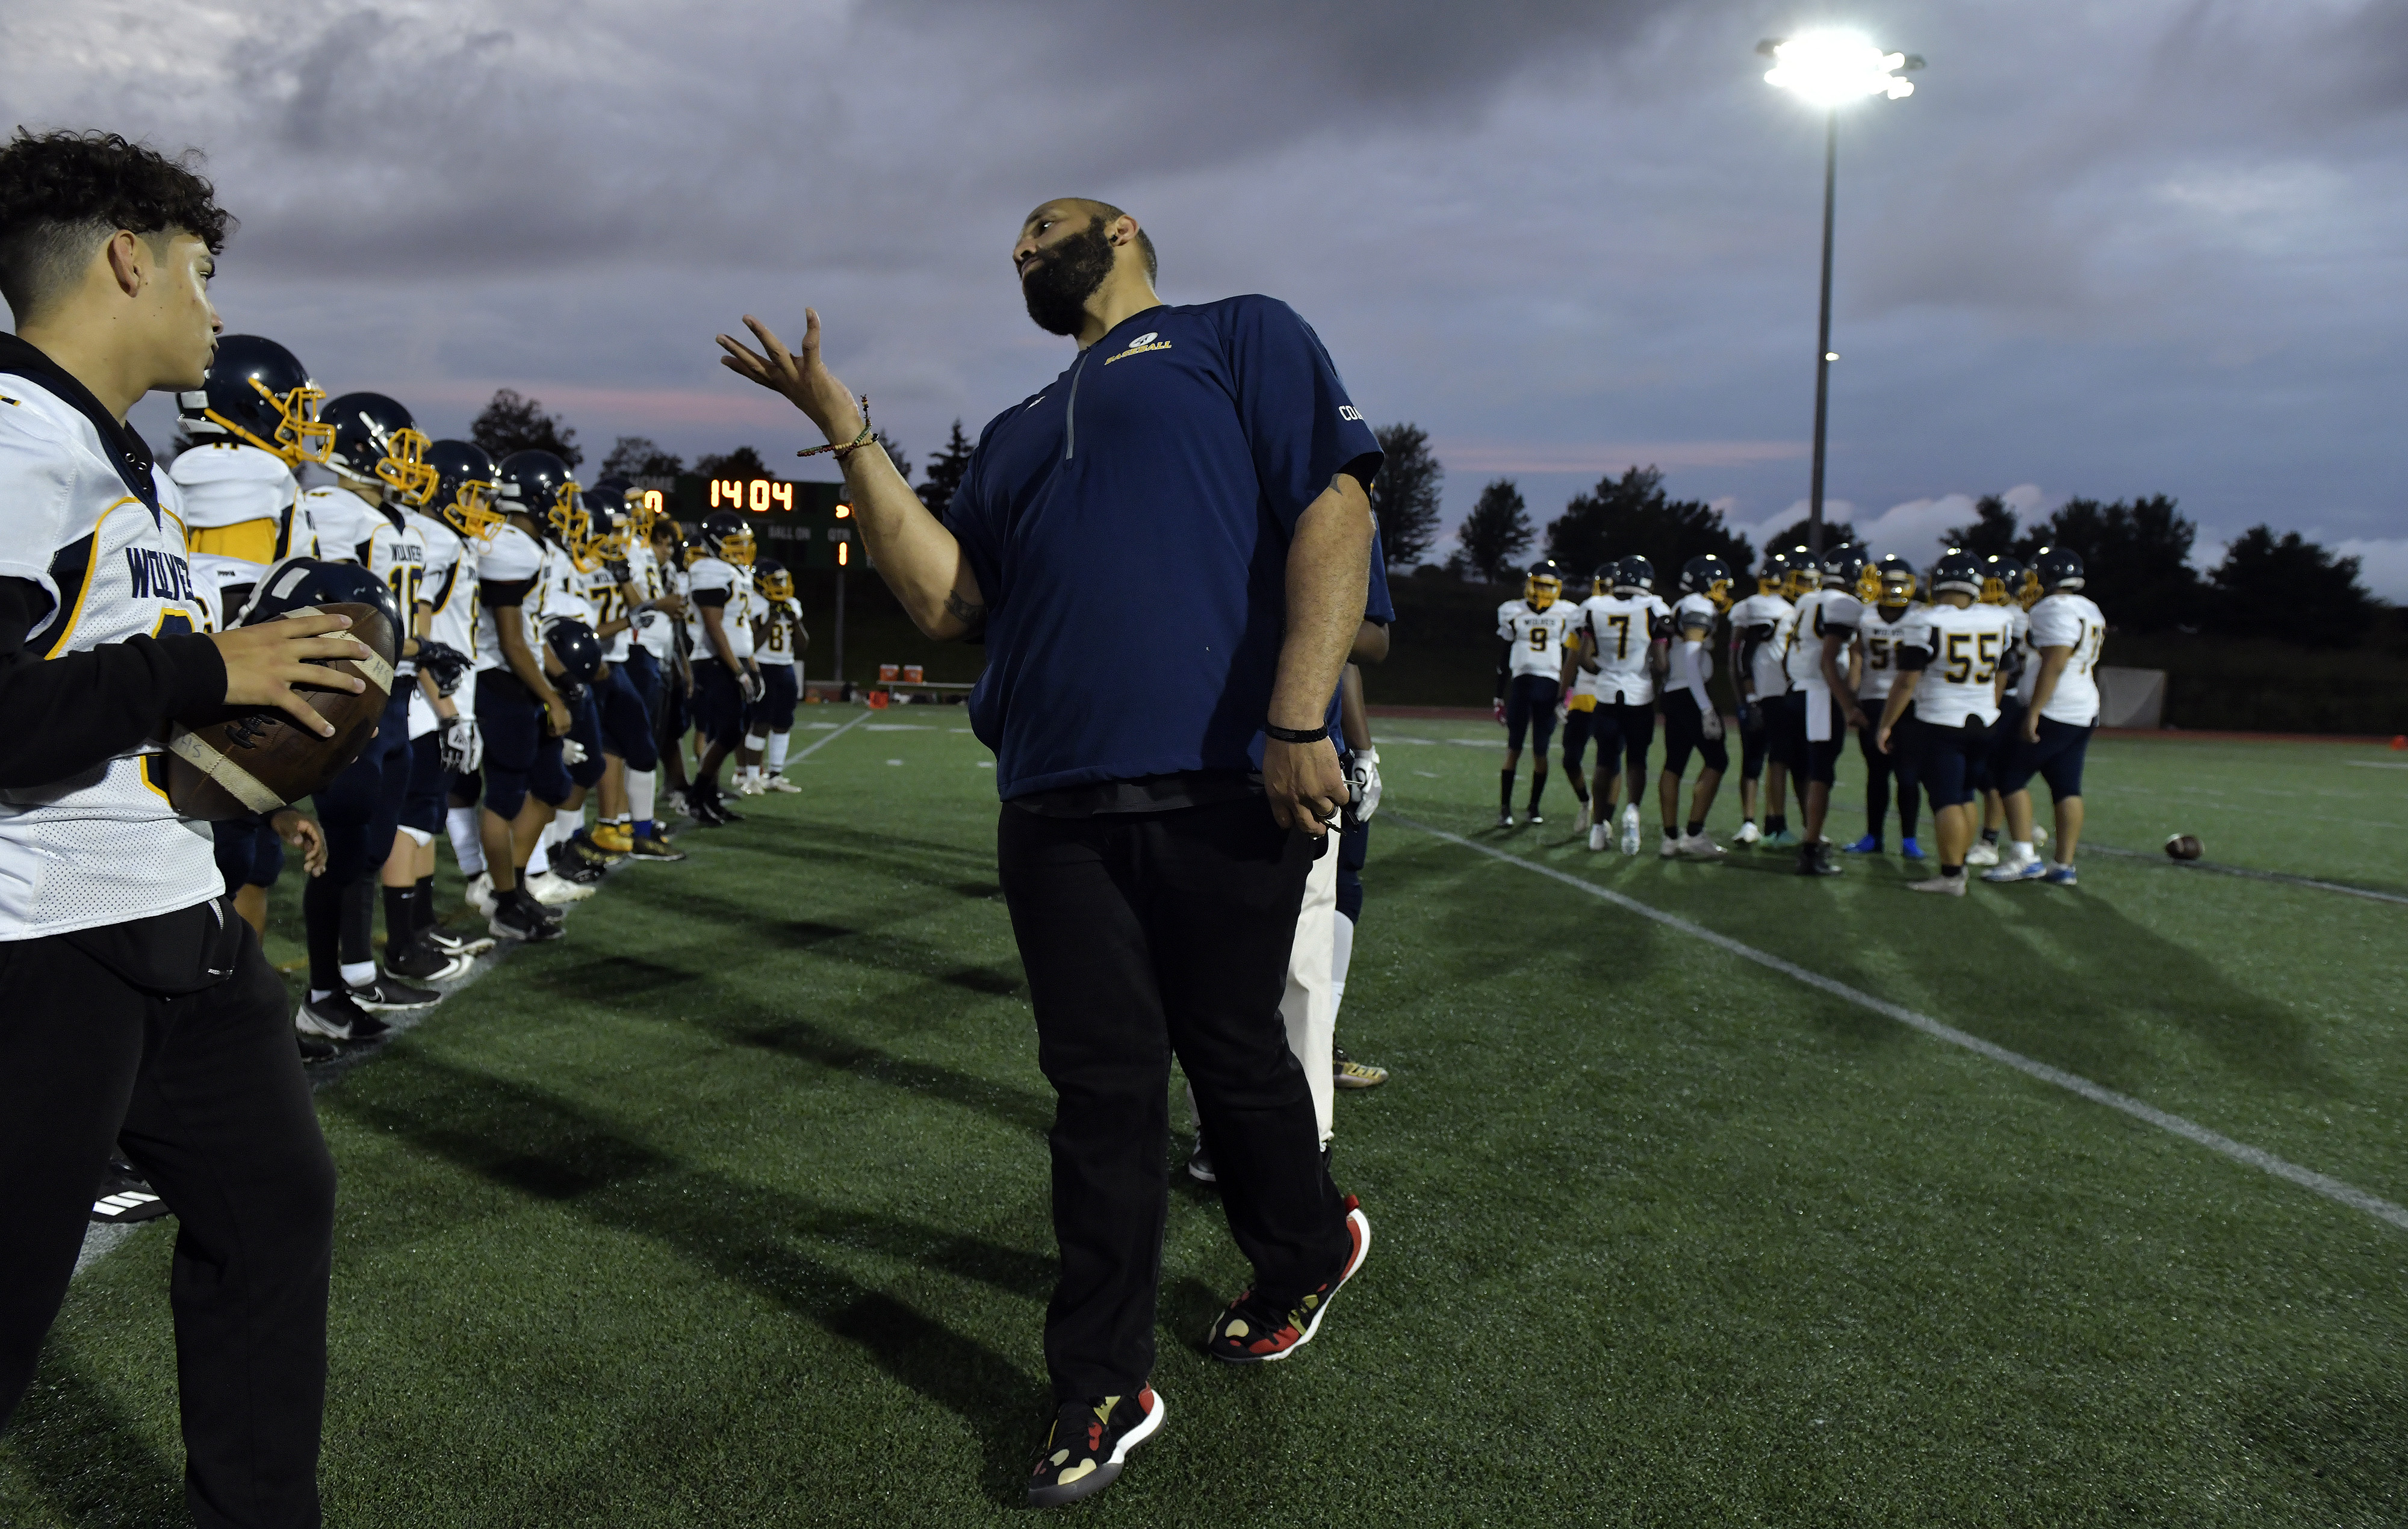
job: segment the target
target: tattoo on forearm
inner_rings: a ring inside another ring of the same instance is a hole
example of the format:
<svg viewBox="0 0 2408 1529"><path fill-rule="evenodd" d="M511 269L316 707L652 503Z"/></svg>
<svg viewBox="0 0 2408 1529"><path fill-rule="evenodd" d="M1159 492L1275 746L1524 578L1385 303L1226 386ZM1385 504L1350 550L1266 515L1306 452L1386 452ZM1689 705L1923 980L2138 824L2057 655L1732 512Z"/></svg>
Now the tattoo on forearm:
<svg viewBox="0 0 2408 1529"><path fill-rule="evenodd" d="M974 630L982 626L985 619L987 607L983 605L965 600L958 592L949 592L945 599L944 607L948 614Z"/></svg>

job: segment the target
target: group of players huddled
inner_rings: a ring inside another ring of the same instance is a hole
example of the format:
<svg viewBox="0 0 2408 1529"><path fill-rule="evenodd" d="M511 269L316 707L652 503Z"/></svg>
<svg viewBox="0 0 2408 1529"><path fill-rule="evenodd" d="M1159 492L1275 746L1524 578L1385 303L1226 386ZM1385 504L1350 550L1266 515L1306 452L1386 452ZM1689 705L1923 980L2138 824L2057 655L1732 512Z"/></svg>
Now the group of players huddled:
<svg viewBox="0 0 2408 1529"><path fill-rule="evenodd" d="M711 515L694 536L657 511L662 498L617 477L581 487L557 454L535 449L494 458L468 441L428 439L401 403L373 392L326 398L289 350L258 336L222 336L203 389L179 395L183 449L161 477L165 506L183 525L198 605L208 627L253 623L328 602L365 602L384 611L397 635L394 686L376 738L310 805L215 824L216 859L238 911L261 932L288 845L302 856L308 990L294 1017L302 1053L315 1060L389 1030L380 1013L426 1007L495 942L561 938L564 905L584 899L620 861L681 862L666 825L685 815L707 826L737 821L719 781L732 753L735 793L795 792L783 769L809 639L788 570L756 556L751 530L735 515ZM437 918L433 891L437 839L448 837L485 933L454 933ZM335 483L304 489L295 473L311 462L331 469ZM371 942L379 883L387 932L380 966ZM691 734L698 758L689 778L683 749Z"/></svg>
<svg viewBox="0 0 2408 1529"><path fill-rule="evenodd" d="M2031 562L1950 549L1922 576L1907 559L1844 542L1817 562L1803 546L1767 554L1753 595L1733 602L1734 573L1719 555L1692 558L1682 568L1676 603L1663 601L1649 560L1629 555L1597 567L1589 598L1570 601L1553 560L1530 566L1522 596L1499 606L1497 720L1508 729L1498 826L1512 828L1515 782L1526 736L1536 747L1525 822L1541 824L1549 740L1562 719L1564 764L1578 806L1573 826L1593 850L1641 851L1641 799L1660 708L1666 750L1658 779L1662 858L1717 861L1728 852L1706 833L1706 820L1729 764L1725 715L1710 690L1718 646L1731 666L1742 747L1742 845L1797 851L1799 875L1833 876L1844 869L1824 832L1839 760L1853 729L1866 765L1868 833L1843 848L1848 853L1881 854L1894 788L1905 858L1926 860L1917 834L1919 796L1933 807L1938 874L1909 883L1914 891L1961 896L1967 865L1986 866L1983 879L2075 885L2084 756L2100 710L2096 671L2106 630L2099 607L2085 595L2082 559L2069 550L2042 549ZM2028 784L2038 774L2052 790L2057 829L2052 860L2042 861ZM1693 755L1702 762L1683 817L1680 787ZM1786 821L1790 783L1796 784L1801 828ZM1583 778L1589 744L1599 750L1593 777Z"/></svg>

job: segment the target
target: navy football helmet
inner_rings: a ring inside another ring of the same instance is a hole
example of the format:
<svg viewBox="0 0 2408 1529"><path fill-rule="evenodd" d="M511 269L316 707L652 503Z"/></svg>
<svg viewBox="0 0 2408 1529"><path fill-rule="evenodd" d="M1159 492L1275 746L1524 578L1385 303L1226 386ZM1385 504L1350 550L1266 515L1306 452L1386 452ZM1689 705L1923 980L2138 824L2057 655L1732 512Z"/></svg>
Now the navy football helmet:
<svg viewBox="0 0 2408 1529"><path fill-rule="evenodd" d="M222 438L247 444L282 458L290 465L328 462L336 428L320 418L324 394L294 354L277 342L257 336L221 336L202 388L178 393L179 419L190 437L204 444Z"/></svg>
<svg viewBox="0 0 2408 1529"><path fill-rule="evenodd" d="M1683 595L1700 594L1705 595L1719 612L1730 607L1733 575L1727 564L1718 555L1710 553L1689 559L1684 565L1680 578L1680 592Z"/></svg>
<svg viewBox="0 0 2408 1529"><path fill-rule="evenodd" d="M362 564L294 555L272 564L253 586L249 600L232 625L248 626L282 618L299 610L338 603L356 603L374 607L386 617L397 646L409 631L402 622L397 602L390 588Z"/></svg>
<svg viewBox="0 0 2408 1529"><path fill-rule="evenodd" d="M466 539L488 543L507 519L494 505L497 473L490 455L471 442L448 439L432 442L426 451L426 463L437 475L426 511Z"/></svg>
<svg viewBox="0 0 2408 1529"><path fill-rule="evenodd" d="M1765 554L1756 579L1758 594L1786 595L1791 569L1790 555L1785 551L1774 549Z"/></svg>
<svg viewBox="0 0 2408 1529"><path fill-rule="evenodd" d="M579 487L564 460L547 450L528 449L511 453L497 464L497 504L504 511L530 516L545 536L567 547L572 530L580 541L584 534L580 522L585 514L579 501Z"/></svg>
<svg viewBox="0 0 2408 1529"><path fill-rule="evenodd" d="M1984 574L1980 559L1971 552L1958 549L1949 549L1935 564L1931 576L1931 588L1934 595L1945 593L1962 593L1979 601L1983 594Z"/></svg>
<svg viewBox="0 0 2408 1529"><path fill-rule="evenodd" d="M708 516L701 525L700 543L707 553L738 567L751 567L755 560L756 548L752 529L735 514L721 512Z"/></svg>
<svg viewBox="0 0 2408 1529"><path fill-rule="evenodd" d="M765 559L754 569L755 585L764 597L773 602L781 602L792 597L794 591L793 579L790 571L777 559Z"/></svg>
<svg viewBox="0 0 2408 1529"><path fill-rule="evenodd" d="M1983 587L1980 598L1982 603L2001 606L2024 604L2022 597L2029 575L2021 561L2009 554L1992 553L1983 559Z"/></svg>
<svg viewBox="0 0 2408 1529"><path fill-rule="evenodd" d="M380 393L365 392L342 394L324 405L321 415L335 430L328 464L339 474L357 480L381 482L398 503L408 508L423 508L432 501L439 475L425 460L430 439L415 428L412 414L395 400Z"/></svg>
<svg viewBox="0 0 2408 1529"><path fill-rule="evenodd" d="M544 623L544 638L552 655L561 665L561 674L554 679L555 689L566 699L576 700L597 679L604 663L604 648L590 625L577 619L562 618Z"/></svg>
<svg viewBox="0 0 2408 1529"><path fill-rule="evenodd" d="M1878 592L1877 579L1868 585L1866 576L1871 566L1861 547L1844 543L1827 553L1822 565L1822 587L1842 590L1869 602Z"/></svg>
<svg viewBox="0 0 2408 1529"><path fill-rule="evenodd" d="M1626 596L1653 593L1655 578L1652 563L1645 556L1631 554L1615 561L1612 579L1612 593Z"/></svg>
<svg viewBox="0 0 2408 1529"><path fill-rule="evenodd" d="M1902 607L1912 603L1917 592L1916 571L1911 562L1899 554L1885 554L1870 566L1870 572L1877 588L1877 593L1869 603L1892 608Z"/></svg>
<svg viewBox="0 0 2408 1529"><path fill-rule="evenodd" d="M2045 594L2063 591L2080 591L2085 586L2085 567L2080 555L2070 549L2043 548L2036 554L2032 572L2039 586Z"/></svg>
<svg viewBox="0 0 2408 1529"><path fill-rule="evenodd" d="M1563 582L1560 568L1553 559L1543 559L1531 564L1526 571L1523 598L1535 611L1544 611L1561 596Z"/></svg>

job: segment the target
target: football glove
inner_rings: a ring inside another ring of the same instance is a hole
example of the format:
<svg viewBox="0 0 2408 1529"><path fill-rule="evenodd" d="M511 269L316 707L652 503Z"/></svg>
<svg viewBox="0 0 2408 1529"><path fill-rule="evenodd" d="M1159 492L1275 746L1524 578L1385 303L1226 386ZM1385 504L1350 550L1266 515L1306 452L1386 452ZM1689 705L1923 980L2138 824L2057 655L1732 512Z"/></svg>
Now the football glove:
<svg viewBox="0 0 2408 1529"><path fill-rule="evenodd" d="M561 741L563 764L567 765L582 764L588 758L584 746L573 737L564 737Z"/></svg>
<svg viewBox="0 0 2408 1529"><path fill-rule="evenodd" d="M748 703L755 703L761 700L766 691L765 681L757 670L748 669L739 670L738 682L743 699Z"/></svg>
<svg viewBox="0 0 2408 1529"><path fill-rule="evenodd" d="M428 638L420 638L415 662L433 679L438 695L449 697L456 692L472 666L470 658L449 645Z"/></svg>
<svg viewBox="0 0 2408 1529"><path fill-rule="evenodd" d="M457 716L441 724L438 740L438 754L444 769L452 774L466 774L480 769L483 752L483 742L480 726L473 717Z"/></svg>
<svg viewBox="0 0 2408 1529"><path fill-rule="evenodd" d="M1701 707L1701 736L1708 741L1720 741L1725 734L1725 722L1717 707Z"/></svg>
<svg viewBox="0 0 2408 1529"><path fill-rule="evenodd" d="M1504 725L1507 720L1506 715L1506 703L1501 697L1495 700L1493 704L1493 719L1499 725Z"/></svg>
<svg viewBox="0 0 2408 1529"><path fill-rule="evenodd" d="M1354 794L1353 814L1356 822L1368 822L1377 810L1383 789L1376 747L1358 751L1352 756L1347 774Z"/></svg>

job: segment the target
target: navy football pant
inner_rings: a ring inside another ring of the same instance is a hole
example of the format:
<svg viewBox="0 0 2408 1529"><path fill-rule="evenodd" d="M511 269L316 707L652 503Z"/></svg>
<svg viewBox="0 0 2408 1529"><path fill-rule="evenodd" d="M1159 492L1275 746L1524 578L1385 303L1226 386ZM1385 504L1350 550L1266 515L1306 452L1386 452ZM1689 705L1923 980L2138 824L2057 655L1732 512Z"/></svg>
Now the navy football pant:
<svg viewBox="0 0 2408 1529"><path fill-rule="evenodd" d="M658 754L650 707L631 671L631 665L607 664L594 691L599 712L603 750L624 760L627 770L649 771L658 766Z"/></svg>
<svg viewBox="0 0 2408 1529"><path fill-rule="evenodd" d="M270 887L278 880L284 862L284 847L280 837L264 816L251 815L218 822L212 824L215 861L229 893L245 886Z"/></svg>
<svg viewBox="0 0 2408 1529"><path fill-rule="evenodd" d="M799 688L795 665L788 664L763 666L761 672L765 684L764 697L753 708L749 726L752 736L765 736L789 732L793 727L799 700Z"/></svg>
<svg viewBox="0 0 2408 1529"><path fill-rule="evenodd" d="M708 743L720 744L732 750L742 742L745 705L737 680L725 664L718 660L699 657L694 663L695 687L691 702L694 725Z"/></svg>
<svg viewBox="0 0 2408 1529"><path fill-rule="evenodd" d="M1960 727L1945 727L1917 721L1922 780L1934 809L1971 803L1977 795L1976 774L1990 747L1991 729L1976 716L1969 716ZM1899 745L1898 730L1893 729L1893 748Z"/></svg>
<svg viewBox="0 0 2408 1529"><path fill-rule="evenodd" d="M315 806L327 846L325 879L337 886L375 874L390 854L405 802L411 791L414 759L408 735L408 692L398 690L382 715L378 733L358 759L315 797Z"/></svg>
<svg viewBox="0 0 2408 1529"><path fill-rule="evenodd" d="M1526 731L1532 735L1537 751L1543 756L1552 740L1556 723L1555 710L1560 688L1556 679L1529 673L1512 678L1507 693L1508 748L1518 750L1523 747Z"/></svg>
<svg viewBox="0 0 2408 1529"><path fill-rule="evenodd" d="M2038 724L2038 740L2027 744L2018 739L2007 764L1998 775L1998 789L2005 795L2026 789L2035 772L2043 777L2056 801L2080 797L2086 750L2092 728L2058 722L2043 716Z"/></svg>

